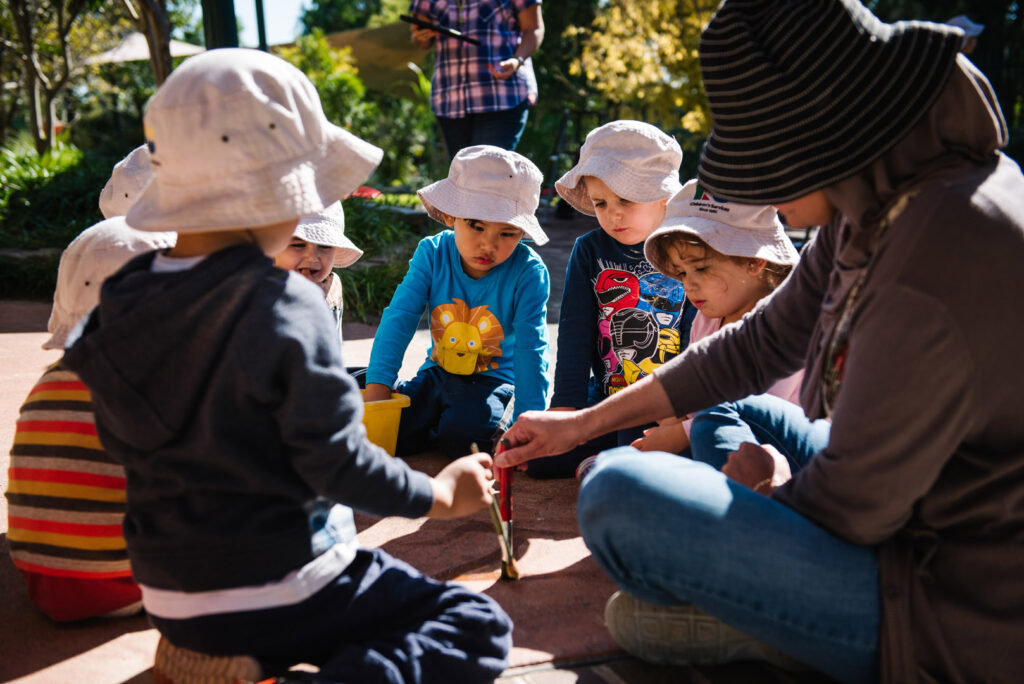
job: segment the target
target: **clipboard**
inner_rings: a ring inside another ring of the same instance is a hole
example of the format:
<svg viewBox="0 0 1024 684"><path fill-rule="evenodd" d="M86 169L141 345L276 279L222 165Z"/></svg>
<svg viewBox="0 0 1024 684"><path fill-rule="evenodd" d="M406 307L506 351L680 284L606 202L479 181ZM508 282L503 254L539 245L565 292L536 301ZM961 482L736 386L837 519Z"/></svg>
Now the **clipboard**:
<svg viewBox="0 0 1024 684"><path fill-rule="evenodd" d="M478 46L482 45L481 41L471 37L457 30L441 26L412 16L407 14L402 14L399 18L403 21L417 26L421 28L432 30L444 35Z"/></svg>

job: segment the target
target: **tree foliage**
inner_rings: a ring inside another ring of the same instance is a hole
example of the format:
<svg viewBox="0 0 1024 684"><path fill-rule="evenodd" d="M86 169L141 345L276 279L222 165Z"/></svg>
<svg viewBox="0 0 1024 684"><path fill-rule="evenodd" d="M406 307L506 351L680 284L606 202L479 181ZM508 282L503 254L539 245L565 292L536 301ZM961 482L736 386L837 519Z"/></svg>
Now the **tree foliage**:
<svg viewBox="0 0 1024 684"><path fill-rule="evenodd" d="M630 116L660 125L667 130L681 129L697 135L706 134L710 127L710 116L699 70L698 48L701 31L710 19L718 3L713 0L608 0L589 26L571 26L569 32L579 37L582 43L582 53L570 64L570 73L583 75L586 81L619 110L621 116Z"/></svg>
<svg viewBox="0 0 1024 684"><path fill-rule="evenodd" d="M312 0L309 8L305 10L301 19L304 29L304 33L310 33L315 29L320 29L325 33L329 33L365 27L373 16L381 12L381 0Z"/></svg>

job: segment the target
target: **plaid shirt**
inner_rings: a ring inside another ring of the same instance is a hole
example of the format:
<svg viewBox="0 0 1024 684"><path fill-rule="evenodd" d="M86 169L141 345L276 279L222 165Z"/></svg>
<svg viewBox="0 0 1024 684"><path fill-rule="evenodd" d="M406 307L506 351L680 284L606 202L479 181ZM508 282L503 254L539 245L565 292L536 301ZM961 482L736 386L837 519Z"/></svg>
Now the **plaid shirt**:
<svg viewBox="0 0 1024 684"><path fill-rule="evenodd" d="M460 118L470 114L511 109L528 97L528 81L521 69L507 80L496 79L488 70L488 64L495 65L512 57L522 38L517 15L541 0L411 0L409 13L422 16L439 25L457 30L481 41L480 47L442 35L436 39L435 67L432 79L431 104L436 116L450 118Z"/></svg>

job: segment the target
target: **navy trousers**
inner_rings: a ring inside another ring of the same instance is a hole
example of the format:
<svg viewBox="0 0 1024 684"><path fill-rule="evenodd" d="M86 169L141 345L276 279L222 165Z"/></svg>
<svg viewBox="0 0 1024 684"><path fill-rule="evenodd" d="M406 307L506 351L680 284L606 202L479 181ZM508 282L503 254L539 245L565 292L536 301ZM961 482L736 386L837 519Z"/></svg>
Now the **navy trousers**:
<svg viewBox="0 0 1024 684"><path fill-rule="evenodd" d="M411 404L402 411L396 450L397 457L406 456L432 449L439 449L452 459L469 454L474 442L481 451L492 452L494 439L508 428L513 408L514 385L486 374L458 375L450 373L435 365L421 371L411 380L398 383L394 391L410 396Z"/></svg>
<svg viewBox="0 0 1024 684"><path fill-rule="evenodd" d="M304 602L284 607L173 620L149 616L152 623L172 644L210 654L247 654L259 660L269 674L282 675L292 664L307 663L320 667L319 673L287 672L287 680L300 682L382 684L434 684L492 682L506 668L513 624L496 601L461 586L433 581L407 564L379 550L360 549L351 565L330 584Z"/></svg>

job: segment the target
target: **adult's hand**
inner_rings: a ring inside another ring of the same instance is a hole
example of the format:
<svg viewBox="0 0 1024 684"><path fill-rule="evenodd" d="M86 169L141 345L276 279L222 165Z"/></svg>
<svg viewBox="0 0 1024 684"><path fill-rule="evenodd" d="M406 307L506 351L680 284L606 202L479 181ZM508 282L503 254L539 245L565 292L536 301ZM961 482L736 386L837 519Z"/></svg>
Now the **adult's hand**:
<svg viewBox="0 0 1024 684"><path fill-rule="evenodd" d="M494 77L500 80L506 80L512 77L519 69L521 65L519 59L514 57L500 62L496 69L494 65L488 64L488 70Z"/></svg>
<svg viewBox="0 0 1024 684"><path fill-rule="evenodd" d="M586 441L587 435L584 429L584 419L581 411L559 409L546 411L528 411L523 413L502 438L508 441L509 446L495 457L495 467L512 467L535 458L563 453Z"/></svg>
<svg viewBox="0 0 1024 684"><path fill-rule="evenodd" d="M411 40L414 45L422 49L427 49L432 46L439 34L438 32L428 29L420 27L414 24L410 24L410 28ZM428 17L416 14L416 18L426 21L431 21Z"/></svg>
<svg viewBox="0 0 1024 684"><path fill-rule="evenodd" d="M764 494L770 494L772 490L792 478L788 460L771 445L762 445L746 442L729 455L727 463L722 467L722 473L731 479Z"/></svg>

